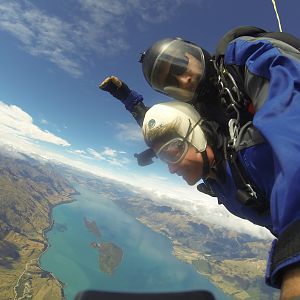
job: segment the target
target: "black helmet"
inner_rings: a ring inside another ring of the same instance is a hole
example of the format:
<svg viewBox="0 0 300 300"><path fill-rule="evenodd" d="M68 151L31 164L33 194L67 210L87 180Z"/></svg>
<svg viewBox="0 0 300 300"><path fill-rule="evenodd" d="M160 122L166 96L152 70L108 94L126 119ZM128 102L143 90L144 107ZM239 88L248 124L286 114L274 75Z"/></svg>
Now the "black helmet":
<svg viewBox="0 0 300 300"><path fill-rule="evenodd" d="M206 51L193 43L179 38L167 38L156 42L147 50L142 55L140 61L141 62L144 76L147 81L152 88L175 99L187 102L192 102L198 97L199 93L203 94L202 89L205 89L207 78L207 74L211 74L212 68L214 69L211 59L211 55Z"/></svg>

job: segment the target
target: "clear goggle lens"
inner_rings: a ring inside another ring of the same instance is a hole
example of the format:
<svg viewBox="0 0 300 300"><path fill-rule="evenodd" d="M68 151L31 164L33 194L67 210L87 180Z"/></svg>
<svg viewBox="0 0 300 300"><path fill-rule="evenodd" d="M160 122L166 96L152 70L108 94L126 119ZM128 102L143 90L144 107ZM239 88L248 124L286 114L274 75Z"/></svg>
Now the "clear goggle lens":
<svg viewBox="0 0 300 300"><path fill-rule="evenodd" d="M182 57L184 58L176 58L171 62L170 69L167 75L163 85L166 86L168 86L179 87L179 83L176 77L177 76L179 76L185 73L187 69L189 61L187 57L185 56Z"/></svg>
<svg viewBox="0 0 300 300"><path fill-rule="evenodd" d="M187 152L188 148L188 141L183 138L174 138L163 145L156 153L156 154L162 161L167 163L174 164L179 163L185 156Z"/></svg>

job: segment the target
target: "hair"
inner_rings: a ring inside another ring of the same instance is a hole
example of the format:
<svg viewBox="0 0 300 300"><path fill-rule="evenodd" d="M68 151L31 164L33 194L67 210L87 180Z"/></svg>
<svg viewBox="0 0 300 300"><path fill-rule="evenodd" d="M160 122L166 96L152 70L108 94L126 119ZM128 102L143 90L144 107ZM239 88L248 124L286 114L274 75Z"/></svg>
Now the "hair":
<svg viewBox="0 0 300 300"><path fill-rule="evenodd" d="M154 128L149 129L148 126L145 126L143 131L144 139L147 145L150 147L154 146L156 144L161 144L179 135L177 131L180 122L180 118L176 118L178 119L173 120L173 122L163 125L158 126Z"/></svg>

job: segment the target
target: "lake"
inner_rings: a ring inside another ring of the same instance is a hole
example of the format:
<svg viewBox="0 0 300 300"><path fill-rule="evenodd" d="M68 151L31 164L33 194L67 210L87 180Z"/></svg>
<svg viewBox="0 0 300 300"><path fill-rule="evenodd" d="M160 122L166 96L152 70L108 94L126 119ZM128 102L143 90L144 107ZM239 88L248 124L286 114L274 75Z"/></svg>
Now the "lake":
<svg viewBox="0 0 300 300"><path fill-rule="evenodd" d="M57 206L53 209L53 217L55 224L52 229L46 233L50 246L40 259L42 268L53 273L57 278L65 284L64 292L67 299L71 300L80 290L93 289L110 291L148 292L194 290L210 290L218 300L231 300L221 290L212 285L206 277L199 275L191 265L181 262L172 255L172 245L170 240L166 237L153 231L123 211L111 201L100 196L94 192L82 187L76 187L81 194L74 196L74 202ZM99 251L91 246L91 242L112 242L123 250L123 259L115 272L111 275L101 272L99 266ZM95 220L101 232L101 238L97 239L87 228L84 222L84 218Z"/></svg>

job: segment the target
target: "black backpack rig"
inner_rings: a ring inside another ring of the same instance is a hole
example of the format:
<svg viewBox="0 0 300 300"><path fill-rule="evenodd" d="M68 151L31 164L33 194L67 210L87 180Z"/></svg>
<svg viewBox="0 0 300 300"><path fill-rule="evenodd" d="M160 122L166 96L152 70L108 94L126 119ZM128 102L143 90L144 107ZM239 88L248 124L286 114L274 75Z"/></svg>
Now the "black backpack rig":
<svg viewBox="0 0 300 300"><path fill-rule="evenodd" d="M218 74L218 80L217 84L222 106L225 113L231 117L228 123L229 137L227 144L224 148L224 155L230 167L237 190L236 195L237 199L244 205L252 208L261 214L266 213L269 209L269 201L256 185L250 180L246 170L238 158L239 151L252 146L264 143L264 139L257 129L253 126L252 122L255 111L250 98L247 94L244 87L244 70L238 66L224 64L224 57L228 44L233 40L242 36L260 37L272 38L286 43L300 51L300 40L290 34L281 32L268 32L260 28L251 26L241 26L230 31L220 40L215 54L213 58L213 62ZM209 183L204 183L198 186L198 190L211 194L213 193L209 187Z"/></svg>
<svg viewBox="0 0 300 300"><path fill-rule="evenodd" d="M242 204L253 209L261 215L269 211L269 201L256 185L250 180L247 172L238 157L238 152L243 149L266 142L256 128L252 124L253 117L255 113L250 98L247 94L244 87L244 71L241 67L232 65L226 66L224 63L224 57L228 44L233 40L241 36L262 37L277 39L295 48L300 52L300 40L290 34L281 32L268 32L260 28L251 26L241 26L233 29L224 35L218 45L213 59L213 63L218 75L217 84L221 102L221 106L227 116L231 116L228 125L228 132L229 136L226 145L224 145L224 155L230 167L231 171L237 190L236 197ZM156 156L153 150L149 148L141 153L135 155L140 166L145 166L151 164ZM203 180L205 181L197 186L198 190L211 196L215 196L209 184L209 180Z"/></svg>

